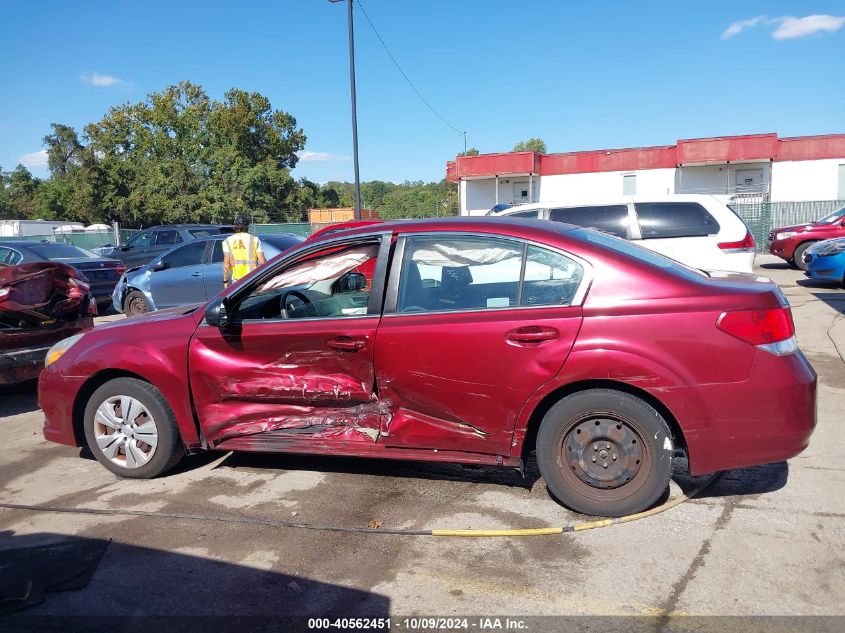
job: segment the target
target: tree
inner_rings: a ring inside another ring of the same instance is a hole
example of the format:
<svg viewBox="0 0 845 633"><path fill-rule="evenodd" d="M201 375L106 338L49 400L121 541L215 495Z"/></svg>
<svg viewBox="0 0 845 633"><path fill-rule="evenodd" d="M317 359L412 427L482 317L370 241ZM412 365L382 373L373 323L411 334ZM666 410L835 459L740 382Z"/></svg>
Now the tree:
<svg viewBox="0 0 845 633"><path fill-rule="evenodd" d="M458 154L459 157L468 156L476 156L480 154L479 150L477 148L471 147L465 151Z"/></svg>
<svg viewBox="0 0 845 633"><path fill-rule="evenodd" d="M55 176L65 176L72 167L80 162L83 148L74 129L65 125L54 123L50 125L54 132L45 136L43 142L47 150L49 170Z"/></svg>
<svg viewBox="0 0 845 633"><path fill-rule="evenodd" d="M519 142L514 146L512 151L519 152L531 151L542 154L547 153L547 147L545 142L540 138L531 138L527 140Z"/></svg>
<svg viewBox="0 0 845 633"><path fill-rule="evenodd" d="M20 164L7 176L6 192L13 212L17 217L14 219L36 219L38 207L38 191L41 181L33 176L24 165Z"/></svg>

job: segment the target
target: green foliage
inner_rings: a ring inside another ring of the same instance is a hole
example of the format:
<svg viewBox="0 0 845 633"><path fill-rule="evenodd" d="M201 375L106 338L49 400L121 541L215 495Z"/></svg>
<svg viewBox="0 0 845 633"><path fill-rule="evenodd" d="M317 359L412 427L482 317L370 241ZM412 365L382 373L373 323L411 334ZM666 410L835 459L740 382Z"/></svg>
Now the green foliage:
<svg viewBox="0 0 845 633"><path fill-rule="evenodd" d="M480 154L479 150L476 148L472 147L470 148L469 148L465 151L458 154L458 156L476 156Z"/></svg>
<svg viewBox="0 0 845 633"><path fill-rule="evenodd" d="M248 213L257 222L303 222L310 207L350 207L355 203L352 183L330 182L323 185L293 178L290 172L297 164L297 153L305 147L306 137L291 114L272 108L268 99L261 94L237 89L228 90L221 101L210 99L202 87L186 81L149 95L145 100L111 108L101 120L86 125L81 136L70 126L54 123L44 140L51 177L46 180L36 179L23 165L0 175L0 218L44 218L92 223L117 221L127 227L141 227L159 223L196 222L231 222L238 213ZM374 181L361 184L364 207L379 211L383 218L453 215L457 210L457 187L452 183L407 182L402 184Z"/></svg>
<svg viewBox="0 0 845 633"><path fill-rule="evenodd" d="M540 138L531 138L529 139L518 143L514 146L512 151L517 152L531 151L542 154L547 154L547 147L545 142Z"/></svg>

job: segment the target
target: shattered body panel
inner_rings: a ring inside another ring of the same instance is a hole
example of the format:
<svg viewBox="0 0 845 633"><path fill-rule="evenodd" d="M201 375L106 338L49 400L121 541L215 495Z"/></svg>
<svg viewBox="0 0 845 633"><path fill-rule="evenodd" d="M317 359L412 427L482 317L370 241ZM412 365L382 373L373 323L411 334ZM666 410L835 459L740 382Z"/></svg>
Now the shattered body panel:
<svg viewBox="0 0 845 633"><path fill-rule="evenodd" d="M47 262L37 262L14 266L0 267L0 384L22 381L37 377L42 367L46 351L57 342L93 326L93 314L97 313L88 286L74 268L62 264Z"/></svg>

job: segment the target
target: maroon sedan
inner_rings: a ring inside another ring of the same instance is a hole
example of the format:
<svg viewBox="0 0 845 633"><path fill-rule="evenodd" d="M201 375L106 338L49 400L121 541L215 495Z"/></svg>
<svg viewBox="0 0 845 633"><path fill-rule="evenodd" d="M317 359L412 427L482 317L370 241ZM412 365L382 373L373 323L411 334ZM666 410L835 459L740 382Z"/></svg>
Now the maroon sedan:
<svg viewBox="0 0 845 633"><path fill-rule="evenodd" d="M245 278L203 307L180 308L103 326L54 348L38 386L46 439L71 445L87 443L102 465L121 476L145 478L162 474L189 451L226 450L301 453L458 462L518 467L533 449L549 490L564 504L586 514L621 515L647 508L667 490L675 448L686 450L693 475L795 457L806 447L815 422L816 375L797 345L789 305L779 289L765 278L741 274L708 275L614 237L569 225L527 220L470 218L380 224L353 229L297 246ZM372 266L371 284L357 271Z"/></svg>
<svg viewBox="0 0 845 633"><path fill-rule="evenodd" d="M783 259L793 266L806 270L807 264L803 260L803 254L813 243L823 240L845 237L845 207L844 207L816 221L801 225L789 226L776 228L769 233L769 250L771 254Z"/></svg>

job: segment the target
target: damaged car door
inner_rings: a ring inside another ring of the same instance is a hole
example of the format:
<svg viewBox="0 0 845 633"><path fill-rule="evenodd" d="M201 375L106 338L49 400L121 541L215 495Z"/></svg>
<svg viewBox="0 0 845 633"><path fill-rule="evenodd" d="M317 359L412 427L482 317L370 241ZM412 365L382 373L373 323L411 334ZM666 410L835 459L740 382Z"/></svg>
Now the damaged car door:
<svg viewBox="0 0 845 633"><path fill-rule="evenodd" d="M376 367L380 397L394 404L395 412L383 442L389 447L449 450L510 456L513 431L519 412L532 393L560 371L583 321L581 304L589 281L589 265L574 256L519 240L488 235L438 232L400 236L397 242L376 349Z"/></svg>
<svg viewBox="0 0 845 633"><path fill-rule="evenodd" d="M375 443L386 423L386 414L374 391L374 343L381 312L385 272L390 244L390 233L325 242L277 263L260 272L223 301L227 323L215 327L204 321L193 336L189 350L189 367L191 386L199 421L207 444L212 447L273 450L300 444L316 451L324 440ZM376 273L369 280L358 271L374 266Z"/></svg>

